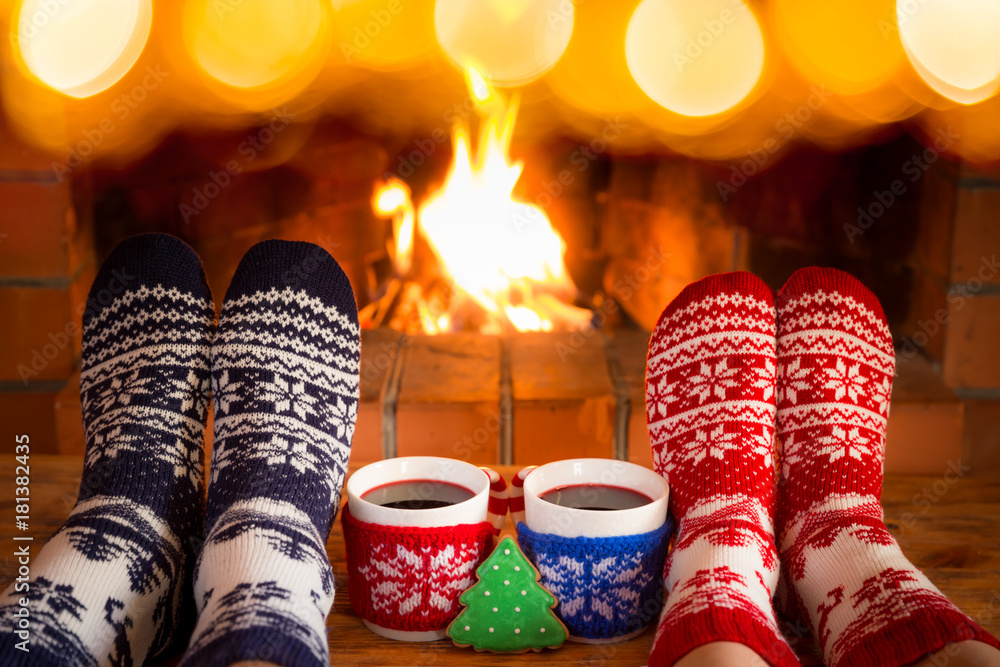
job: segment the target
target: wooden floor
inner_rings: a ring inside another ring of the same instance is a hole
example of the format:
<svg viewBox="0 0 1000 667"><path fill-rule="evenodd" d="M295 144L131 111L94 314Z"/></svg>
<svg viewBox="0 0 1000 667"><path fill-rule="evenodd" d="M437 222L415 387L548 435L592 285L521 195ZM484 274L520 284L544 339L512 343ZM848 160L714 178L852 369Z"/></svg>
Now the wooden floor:
<svg viewBox="0 0 1000 667"><path fill-rule="evenodd" d="M947 596L994 635L1000 635L1000 480L952 475L935 477L889 475L884 485L883 502L887 524L906 554ZM343 540L339 518L327 546L336 579L338 593L329 619L332 662L337 665L537 665L541 659L548 665L645 665L653 635L653 627L629 642L602 646L570 644L544 655L495 656L457 648L445 641L428 644L400 643L382 639L369 632L349 608ZM15 572L13 535L32 536L37 549L61 524L74 504L82 468L82 456L31 456L31 507L29 531L14 530L14 503L10 492L0 495L0 557L0 587L6 587ZM820 665L813 642L809 637L793 642L805 665ZM14 456L0 473L3 489L14 489ZM515 468L498 465L497 469L509 480ZM174 659L160 664L176 664Z"/></svg>

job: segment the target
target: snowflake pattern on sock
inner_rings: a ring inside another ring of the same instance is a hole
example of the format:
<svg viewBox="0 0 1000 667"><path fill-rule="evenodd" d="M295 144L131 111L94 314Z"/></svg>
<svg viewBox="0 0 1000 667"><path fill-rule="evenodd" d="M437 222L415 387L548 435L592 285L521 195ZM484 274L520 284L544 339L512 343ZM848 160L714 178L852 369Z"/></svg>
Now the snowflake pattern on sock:
<svg viewBox="0 0 1000 667"><path fill-rule="evenodd" d="M118 245L104 262L92 286L84 322L80 392L87 445L78 501L63 525L31 562L32 580L28 582L32 629L31 663L73 665L132 664L164 654L188 629L193 607L190 592L190 572L194 562L192 536L201 532L203 483L202 466L211 345L215 316L211 296L197 255L180 240L155 234L131 238ZM0 600L0 614L6 622L21 594L10 590ZM11 642L0 647L0 663L22 665L26 654L10 651Z"/></svg>
<svg viewBox="0 0 1000 667"><path fill-rule="evenodd" d="M792 275L778 298L778 387L777 435L782 444L779 539L785 584L792 588L792 608L808 619L828 665L860 665L909 664L955 640L975 639L996 645L996 641L952 605L925 576L908 561L885 526L880 502L887 417L895 362L891 335L877 298L850 275L831 269L809 268Z"/></svg>
<svg viewBox="0 0 1000 667"><path fill-rule="evenodd" d="M329 665L329 652L324 625L334 598L334 582L325 546L340 499L357 412L360 339L356 307L350 283L333 258L318 246L300 242L266 241L251 248L240 263L224 301L216 340L212 350L215 431L206 521L206 540L196 568L194 591L200 609L198 623L182 665L224 665L241 660L267 660L299 665Z"/></svg>
<svg viewBox="0 0 1000 667"><path fill-rule="evenodd" d="M773 438L775 407L775 314L771 289L747 272L712 276L687 287L663 312L652 336L647 363L647 417L655 469L670 482L670 512L678 522L675 544L666 564L667 597L650 658L650 666L669 665L703 644L722 640L744 643L775 665L799 664L779 631L770 599L777 583L779 568L774 537Z"/></svg>

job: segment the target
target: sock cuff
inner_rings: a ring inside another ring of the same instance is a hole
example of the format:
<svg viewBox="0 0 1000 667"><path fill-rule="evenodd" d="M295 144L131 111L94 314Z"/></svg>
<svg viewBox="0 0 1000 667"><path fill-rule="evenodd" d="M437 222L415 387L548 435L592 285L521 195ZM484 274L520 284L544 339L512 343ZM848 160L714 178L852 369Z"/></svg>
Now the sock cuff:
<svg viewBox="0 0 1000 667"><path fill-rule="evenodd" d="M710 643L725 641L742 644L754 651L774 667L800 667L801 663L782 636L756 616L742 609L716 607L703 611L684 615L674 619L667 618L662 622L668 624L659 631L650 656L649 667L669 667L695 649Z"/></svg>
<svg viewBox="0 0 1000 667"><path fill-rule="evenodd" d="M967 616L956 608L945 610L926 608L913 611L906 617L888 624L880 629L863 636L831 663L833 667L849 666L870 667L880 667L887 664L911 664L956 642L969 641L980 641L1000 650L1000 642Z"/></svg>
<svg viewBox="0 0 1000 667"><path fill-rule="evenodd" d="M531 531L523 521L517 524L518 541L528 558L541 573L540 581L559 601L556 611L572 636L595 639L607 639L628 635L641 629L657 618L662 601L662 570L673 525L669 517L664 525L648 533L605 538L565 537Z"/></svg>
<svg viewBox="0 0 1000 667"><path fill-rule="evenodd" d="M277 628L269 626L256 626L232 630L186 654L178 667L225 667L243 661L262 661L288 667L325 667L330 664L326 636L315 637L318 646L311 647L300 639L302 628ZM317 655L321 645L328 655L324 659Z"/></svg>
<svg viewBox="0 0 1000 667"><path fill-rule="evenodd" d="M493 546L493 524L488 521L430 528L386 526L359 521L351 515L348 504L342 512L350 602L355 612L364 619L379 626L413 632L444 630L460 612L459 597L476 579L476 570L490 553Z"/></svg>

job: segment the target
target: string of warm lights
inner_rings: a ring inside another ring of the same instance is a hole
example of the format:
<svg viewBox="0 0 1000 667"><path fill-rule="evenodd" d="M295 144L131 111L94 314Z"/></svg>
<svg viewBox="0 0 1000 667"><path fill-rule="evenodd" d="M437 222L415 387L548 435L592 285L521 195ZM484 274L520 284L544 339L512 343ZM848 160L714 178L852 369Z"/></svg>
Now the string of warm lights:
<svg viewBox="0 0 1000 667"><path fill-rule="evenodd" d="M800 140L835 149L861 143L900 122L918 136L931 136L942 127L954 127L953 152L975 163L1000 159L1000 47L1000 1L996 0L611 0L182 0L0 0L0 14L12 36L3 47L2 100L9 120L27 139L57 152L76 153L79 160L143 152L175 127L238 128L279 111L301 124L328 114L351 115L375 131L423 133L468 116L470 109L462 81L467 65L474 64L493 85L518 88L523 100L518 134L532 138L556 131L592 136L612 118L629 126L613 148L616 152L670 150L706 159L732 160L762 151L771 155Z"/></svg>

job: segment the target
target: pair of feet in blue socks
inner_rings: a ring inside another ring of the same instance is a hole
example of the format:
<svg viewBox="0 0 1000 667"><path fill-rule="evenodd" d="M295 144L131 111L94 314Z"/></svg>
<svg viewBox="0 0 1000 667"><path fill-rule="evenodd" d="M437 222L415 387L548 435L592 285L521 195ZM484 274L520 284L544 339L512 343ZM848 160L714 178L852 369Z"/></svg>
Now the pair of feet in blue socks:
<svg viewBox="0 0 1000 667"><path fill-rule="evenodd" d="M123 241L105 260L92 287L83 334L81 394L87 445L79 498L66 523L32 559L29 580L12 583L0 599L0 618L6 628L15 628L26 607L31 635L26 645L7 640L0 648L3 665L136 665L188 646L181 665L226 665L246 659L298 665L330 665L325 623L335 592L325 546L339 503L357 411L360 340L355 300L347 277L329 254L308 242L264 241L249 250L236 270L217 323L213 301L199 258L185 243L166 235L145 235ZM209 480L204 473L204 436L210 392L214 405L214 437Z"/></svg>

